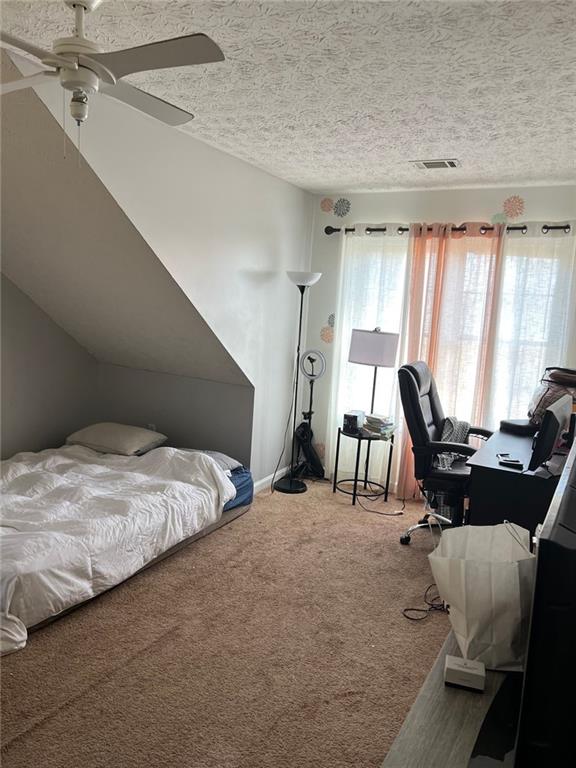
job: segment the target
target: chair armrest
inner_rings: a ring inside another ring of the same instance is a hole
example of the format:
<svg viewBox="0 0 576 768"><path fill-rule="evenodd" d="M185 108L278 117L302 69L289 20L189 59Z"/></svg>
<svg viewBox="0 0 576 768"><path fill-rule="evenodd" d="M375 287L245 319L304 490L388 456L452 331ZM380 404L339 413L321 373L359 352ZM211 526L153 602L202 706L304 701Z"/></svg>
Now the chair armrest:
<svg viewBox="0 0 576 768"><path fill-rule="evenodd" d="M469 444L453 442L431 441L427 446L419 448L413 448L414 455L428 455L426 454L436 455L442 453L456 453L468 456L472 456L477 450Z"/></svg>
<svg viewBox="0 0 576 768"><path fill-rule="evenodd" d="M493 432L487 429L480 427L474 426L469 427L469 434L476 435L482 437L488 438L492 436Z"/></svg>

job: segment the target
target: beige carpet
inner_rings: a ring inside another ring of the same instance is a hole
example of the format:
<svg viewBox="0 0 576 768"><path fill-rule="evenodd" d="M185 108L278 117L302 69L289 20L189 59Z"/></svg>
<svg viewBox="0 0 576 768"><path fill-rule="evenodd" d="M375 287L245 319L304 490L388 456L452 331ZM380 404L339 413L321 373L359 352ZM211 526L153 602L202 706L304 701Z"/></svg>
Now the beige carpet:
<svg viewBox="0 0 576 768"><path fill-rule="evenodd" d="M447 617L436 613L420 624L407 621L401 614L402 607L421 604L424 590L431 579L426 557L431 545L428 533L416 535L410 548L398 545L399 532L422 513L415 504L400 518L379 517L351 507L349 497L333 496L327 484L316 483L303 496L261 494L247 514L75 612L31 636L26 649L2 659L2 765L6 768L155 768L170 766L203 768L377 768L398 731L448 631Z"/></svg>

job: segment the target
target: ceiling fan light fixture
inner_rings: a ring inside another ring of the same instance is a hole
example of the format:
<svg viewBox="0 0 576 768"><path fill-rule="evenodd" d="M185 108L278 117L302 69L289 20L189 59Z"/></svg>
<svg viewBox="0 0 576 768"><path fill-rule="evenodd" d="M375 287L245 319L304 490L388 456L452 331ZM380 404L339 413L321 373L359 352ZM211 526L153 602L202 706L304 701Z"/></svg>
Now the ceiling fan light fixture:
<svg viewBox="0 0 576 768"><path fill-rule="evenodd" d="M88 96L83 90L74 90L70 105L70 110L72 118L73 118L78 126L85 122L88 116L89 107L88 100Z"/></svg>

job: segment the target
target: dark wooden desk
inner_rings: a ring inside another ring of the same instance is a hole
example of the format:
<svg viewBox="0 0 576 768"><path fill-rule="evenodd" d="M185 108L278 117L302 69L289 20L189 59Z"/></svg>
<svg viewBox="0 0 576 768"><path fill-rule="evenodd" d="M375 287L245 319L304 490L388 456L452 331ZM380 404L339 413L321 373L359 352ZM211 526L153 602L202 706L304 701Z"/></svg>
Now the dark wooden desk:
<svg viewBox="0 0 576 768"><path fill-rule="evenodd" d="M467 462L471 469L469 489L469 506L467 522L473 525L493 525L508 520L529 529L533 535L537 525L543 521L555 491L566 457L554 456L549 463L550 472L543 467L531 473L527 471L532 449L532 437L496 431ZM501 466L497 458L498 453L507 453L523 462L524 467L523 471Z"/></svg>

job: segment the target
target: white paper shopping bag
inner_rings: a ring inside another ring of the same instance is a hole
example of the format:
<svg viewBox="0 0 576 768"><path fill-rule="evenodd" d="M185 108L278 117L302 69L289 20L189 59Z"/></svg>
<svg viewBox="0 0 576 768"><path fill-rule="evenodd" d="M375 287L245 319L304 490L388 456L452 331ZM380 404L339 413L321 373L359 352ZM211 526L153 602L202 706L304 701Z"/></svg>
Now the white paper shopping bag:
<svg viewBox="0 0 576 768"><path fill-rule="evenodd" d="M530 532L509 522L495 526L465 526L444 531L437 547L429 556L430 565L440 596L449 606L449 615L453 630L464 658L483 662L488 669L522 670L527 640L535 574L536 557L529 551Z"/></svg>

